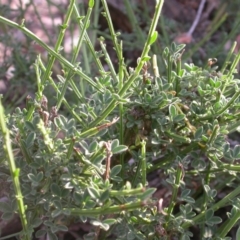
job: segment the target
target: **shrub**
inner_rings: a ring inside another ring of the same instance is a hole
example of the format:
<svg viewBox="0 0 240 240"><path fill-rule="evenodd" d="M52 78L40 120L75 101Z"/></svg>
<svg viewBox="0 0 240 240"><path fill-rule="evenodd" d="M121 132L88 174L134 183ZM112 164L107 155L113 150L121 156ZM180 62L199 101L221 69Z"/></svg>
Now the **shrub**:
<svg viewBox="0 0 240 240"><path fill-rule="evenodd" d="M0 21L19 29L46 49L50 57L46 67L38 56L35 66L38 89L35 100L28 96L25 109L17 108L14 113L5 117L1 106L0 116L2 135L0 139L1 178L11 183L7 193L8 201L0 203L3 220L10 220L17 212L20 216L24 231L19 234L30 240L33 234L38 238L47 235L49 239L57 239L59 231L67 231L72 222L90 222L93 227L83 239L189 239L193 235L191 226L195 227L202 239L229 239L225 236L236 224L239 218L239 188L236 173L240 170L236 161L240 155L240 149L238 145L232 149L226 138L227 134L237 130L239 122L239 91L240 80L234 77L235 71L240 55L233 56L234 46L230 51L224 65L219 71L214 67L215 59L209 59L206 68L196 66L192 63L182 65L181 61L184 45L172 45L164 50L162 56L167 75L159 75L156 55L152 57L147 56L151 46L157 39L156 27L163 2L158 0L146 43L135 69L127 69L122 56L122 45L113 29L106 2L102 1L119 63L117 71L113 66L105 47L104 38L100 39L102 53L95 53L86 31L94 2L90 0L87 14L84 19L79 16L75 3L71 1L54 50L45 44L26 28L23 23L19 25L0 16ZM62 39L72 12L77 16L81 34L71 62L59 54ZM94 79L84 73L75 61L84 39L100 72ZM158 172L160 185L171 190L170 197L160 197L152 196L156 189L148 186L147 176L154 172ZM56 59L62 64L64 71L57 81L51 77L51 69ZM47 86L53 87L56 106L50 106L44 92ZM227 213L227 219L216 215L217 210L228 205L232 207L231 212ZM68 89L76 98L76 103L69 102L65 94ZM109 71L104 70L100 56L105 58ZM223 191L229 193L220 199L218 194ZM81 82L77 84L76 75L81 77ZM79 85L84 88L79 91Z"/></svg>

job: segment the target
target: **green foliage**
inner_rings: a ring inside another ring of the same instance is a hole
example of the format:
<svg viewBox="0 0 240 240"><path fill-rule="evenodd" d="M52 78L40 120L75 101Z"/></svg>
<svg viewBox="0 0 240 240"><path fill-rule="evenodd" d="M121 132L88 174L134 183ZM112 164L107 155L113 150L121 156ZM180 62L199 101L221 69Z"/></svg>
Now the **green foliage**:
<svg viewBox="0 0 240 240"><path fill-rule="evenodd" d="M88 37L87 30L94 1L89 1L89 8L85 18L81 18L74 2L71 1L59 34L54 50L44 43L26 28L2 17L0 21L20 30L46 49L50 55L47 66L38 57L35 63L36 78L38 87L35 99L28 98L26 109L17 108L12 114L5 116L1 108L0 117L2 136L0 136L0 158L1 176L11 182L7 202L1 202L2 219L10 220L15 212L20 215L26 239L31 239L33 232L37 238L46 236L50 239L58 239L59 231L67 231L72 222L88 222L94 227L83 239L109 239L113 236L117 239L190 239L193 235L190 226L200 230L201 239L229 239L225 236L236 225L239 218L239 180L236 174L240 170L237 163L240 153L239 145L232 148L226 140L227 133L237 130L240 121L239 110L240 80L235 77L236 69L240 54L234 56L231 51L226 59L232 61L228 70L224 67L220 72L213 66L200 67L190 63L182 65L182 56L185 46L173 44L163 50L161 57L165 67L164 74L156 74L159 67L154 60L150 68L150 48L157 40L158 34L156 28L163 2L158 1L144 48L135 69L127 69L123 58L122 45L113 29L106 2L102 1L118 61L118 67L115 69L105 47L104 39L100 38L101 54L92 51L93 46ZM78 44L70 61L59 54L63 37L73 12L78 20L81 31ZM84 73L76 57L79 53L83 39L100 73L93 77ZM147 175L157 170L162 174L162 185L171 189L169 199L157 199L152 195L157 189L148 187ZM56 59L64 69L63 76L57 76L58 82L51 77L51 70ZM217 210L228 205L232 207L227 220L217 215ZM52 87L53 96L56 106L48 103L48 99L44 94L48 87ZM227 182L230 188L229 193L220 200L216 196L223 190ZM110 71L105 71L101 64L103 56ZM68 101L69 91L75 98L76 102ZM80 81L76 82L75 75L80 76Z"/></svg>

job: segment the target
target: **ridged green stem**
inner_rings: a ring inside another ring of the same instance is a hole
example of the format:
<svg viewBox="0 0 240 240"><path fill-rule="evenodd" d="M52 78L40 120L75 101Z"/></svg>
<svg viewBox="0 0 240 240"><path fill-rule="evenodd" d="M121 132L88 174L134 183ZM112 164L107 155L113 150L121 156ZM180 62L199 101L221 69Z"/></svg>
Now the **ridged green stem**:
<svg viewBox="0 0 240 240"><path fill-rule="evenodd" d="M0 22L4 23L21 31L29 37L36 42L41 46L48 52L52 55L60 62L67 67L87 81L88 83L98 90L98 91L103 92L102 87L102 86L96 84L91 78L86 75L76 67L64 58L61 55L51 48L46 44L39 38L33 33L22 25L16 23L1 16L0 17Z"/></svg>
<svg viewBox="0 0 240 240"><path fill-rule="evenodd" d="M71 215L84 216L94 216L99 215L114 214L119 213L123 211L133 211L136 209L138 209L145 206L146 205L145 202L141 201L137 201L137 202L128 203L120 205L109 206L106 208L102 207L98 207L93 209L82 209L68 208L62 209L69 211Z"/></svg>
<svg viewBox="0 0 240 240"><path fill-rule="evenodd" d="M12 149L11 144L10 134L8 129L6 125L6 121L3 107L1 101L0 102L0 128L3 136L4 144L4 148L10 171L16 198L18 209L19 214L21 221L25 238L23 239L30 240L31 238L31 232L29 232L28 224L26 216L25 209L22 192L21 191L20 183L19 179L20 169L16 167L15 163Z"/></svg>
<svg viewBox="0 0 240 240"><path fill-rule="evenodd" d="M93 8L89 7L87 13L86 17L85 17L83 26L80 37L79 37L76 49L74 49L73 55L71 61L72 64L74 65L79 54L80 50L84 37L87 27L89 23L90 16L91 16L92 9ZM61 91L61 94L59 98L58 97L57 105L57 109L59 109L61 105L63 98L66 92L66 91L69 81L73 82L71 79L71 77L73 73L74 72L70 69L67 74L63 87ZM79 91L79 97L82 98L82 97Z"/></svg>
<svg viewBox="0 0 240 240"><path fill-rule="evenodd" d="M60 50L63 38L64 38L65 32L67 27L73 11L73 7L75 2L75 0L70 0L70 3L67 10L65 19L62 25L61 24L61 29L56 42L54 49L57 54ZM55 56L54 55L50 55L49 60L47 65L46 70L44 74L42 79L42 83L45 84L45 83L48 79L51 74L51 71L55 60Z"/></svg>
<svg viewBox="0 0 240 240"><path fill-rule="evenodd" d="M217 232L218 239L220 238L224 238L236 224L240 218L240 209L237 209L235 213L228 219L224 222L222 226L221 225ZM214 240L216 239L215 237Z"/></svg>

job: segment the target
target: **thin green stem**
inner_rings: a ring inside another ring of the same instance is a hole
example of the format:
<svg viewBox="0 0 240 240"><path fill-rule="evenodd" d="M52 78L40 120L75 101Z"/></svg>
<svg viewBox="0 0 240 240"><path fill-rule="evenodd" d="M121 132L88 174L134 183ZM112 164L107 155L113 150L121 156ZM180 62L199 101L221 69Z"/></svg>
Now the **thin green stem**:
<svg viewBox="0 0 240 240"><path fill-rule="evenodd" d="M167 71L167 75L168 83L171 83L172 81L172 66L173 64L172 59L170 51L168 54L168 58Z"/></svg>
<svg viewBox="0 0 240 240"><path fill-rule="evenodd" d="M148 36L138 64L133 74L130 76L121 89L118 94L122 98L126 92L130 87L136 78L138 77L141 70L144 64L148 59L148 53L150 50L150 45L151 38L153 35L157 26L161 11L164 0L159 0L156 6L156 8L150 28ZM90 127L95 126L106 118L112 111L116 106L118 103L118 101L114 99L110 103L107 107L97 119L90 123Z"/></svg>
<svg viewBox="0 0 240 240"><path fill-rule="evenodd" d="M103 205L103 207L99 207L92 209L80 209L70 208L62 209L69 211L71 215L84 216L94 216L99 215L114 214L119 213L123 211L133 211L136 209L138 209L144 207L146 204L142 201L138 201L136 202L132 202L124 204L111 206L109 207L108 205L105 209Z"/></svg>
<svg viewBox="0 0 240 240"><path fill-rule="evenodd" d="M121 53L121 48L119 42L118 44L117 35L115 32L113 25L112 20L108 7L106 0L102 0L102 3L105 13L102 14L105 16L108 23L108 26L110 31L111 39L114 45L115 50L118 58L119 62L124 61L121 58L122 54ZM123 70L125 75L128 76L128 74L126 69L125 66Z"/></svg>
<svg viewBox="0 0 240 240"><path fill-rule="evenodd" d="M218 116L225 112L228 108L229 110L229 108L235 101L239 96L240 94L240 89L239 91L235 93L229 102L221 109L214 115L217 116ZM214 117L213 115L212 117ZM239 55L240 57L240 54Z"/></svg>
<svg viewBox="0 0 240 240"><path fill-rule="evenodd" d="M143 140L141 142L141 155L140 159L141 163L142 175L142 182L143 186L146 186L147 182L147 176L146 171L147 167L146 160L146 142L147 141Z"/></svg>
<svg viewBox="0 0 240 240"><path fill-rule="evenodd" d="M230 33L228 34L227 35L222 43L218 45L217 49L216 49L212 55L212 56L216 56L216 54L219 54L222 50L223 48L224 50L224 46L228 40L233 39L235 39L236 34L238 34L238 30L240 25L240 21L238 21L238 23L236 27L232 27L232 29ZM226 64L225 66L226 62L228 64L229 59L227 58L226 59L223 66L222 67L220 71L221 73L225 73L224 72L226 68ZM230 50L231 53L232 49L230 49L228 52L227 57L228 55ZM234 41L233 46L235 43Z"/></svg>
<svg viewBox="0 0 240 240"><path fill-rule="evenodd" d="M110 196L129 196L140 195L144 193L146 189L144 188L146 187L138 187L138 188L127 190L116 190L118 191L112 190L109 192Z"/></svg>
<svg viewBox="0 0 240 240"><path fill-rule="evenodd" d="M240 194L240 186L239 186L229 194L226 196L221 200L217 203L215 204L211 207L208 209L212 209L214 212L220 208L228 205L228 204L232 205L232 202L231 202L234 198ZM191 220L191 221L185 222L180 226L184 229L190 228L189 227L193 224L195 224L201 221L205 216L206 211L204 211L202 212L192 219Z"/></svg>
<svg viewBox="0 0 240 240"><path fill-rule="evenodd" d="M232 45L230 50L229 50L226 58L222 67L220 71L223 75L225 71L227 66L229 63L230 59L232 56L237 45L237 43L235 40Z"/></svg>
<svg viewBox="0 0 240 240"><path fill-rule="evenodd" d="M66 158L67 159L69 160L72 155L75 142L76 139L74 138L72 138L68 147Z"/></svg>
<svg viewBox="0 0 240 240"><path fill-rule="evenodd" d="M231 67L227 75L227 78L224 85L222 89L222 92L224 92L227 85L228 85L228 81L226 81L231 79L231 77L236 69L237 64L238 65L240 58L240 51L234 59L233 64L232 62Z"/></svg>
<svg viewBox="0 0 240 240"><path fill-rule="evenodd" d="M66 29L68 26L69 21L73 11L73 7L75 2L75 0L70 0L70 3L67 10L65 19L62 25L61 24L61 29L56 42L54 49L57 54L59 52L61 47L62 41L64 37ZM51 55L48 62L45 73L43 76L42 81L43 85L47 81L51 73L51 70L53 66L55 60L55 56L53 55Z"/></svg>
<svg viewBox="0 0 240 240"><path fill-rule="evenodd" d="M121 146L122 145L124 145L124 135L125 129L124 118L124 114L123 103L120 103L119 106L119 114L120 118L119 122L120 126L119 125L120 129L119 138ZM118 89L121 89L123 85L124 71L124 63L122 53L123 55L122 46L122 42L120 42L120 48L121 56L119 64L118 82ZM120 154L120 163L122 167L121 170L120 175L123 180L124 178L124 164L125 166L124 159L125 153L121 153L123 154Z"/></svg>
<svg viewBox="0 0 240 240"><path fill-rule="evenodd" d="M90 78L64 58L58 53L51 48L40 39L33 33L29 30L23 26L9 20L1 16L0 17L0 22L2 22L15 28L21 30L21 31L32 39L45 49L48 52L52 55L64 65L68 68L72 70L74 72L79 75L84 79L91 85L99 91L103 93L102 86L98 84L98 85Z"/></svg>
<svg viewBox="0 0 240 240"><path fill-rule="evenodd" d="M96 63L100 72L104 73L105 71L103 67L99 58L96 54L95 51L94 47L87 33L87 31L84 36L84 39L89 49L92 56L93 56L94 60ZM74 12L77 18L80 19L80 15L78 11L78 9L75 3L74 6ZM83 27L83 23L79 20L79 26L82 32Z"/></svg>
<svg viewBox="0 0 240 240"><path fill-rule="evenodd" d="M207 209L207 204L208 196L206 192L205 191L203 195L202 208L201 207L202 211L206 211ZM208 165L208 169L205 176L205 180L204 184L209 185L210 181L210 174L211 176L209 169L210 171L210 167L211 167L209 163ZM201 229L201 233L200 237L201 235L202 239L205 232L205 224L202 224L202 227L199 229Z"/></svg>
<svg viewBox="0 0 240 240"><path fill-rule="evenodd" d="M218 134L220 127L219 125L215 125L211 135L207 143L209 145L207 146L212 146L212 145L214 142Z"/></svg>
<svg viewBox="0 0 240 240"><path fill-rule="evenodd" d="M146 142L147 141L143 140L140 142L141 150L141 155L139 156L137 168L134 176L132 181L132 185L135 186L137 185L137 181L139 178L140 173L141 175L141 177L143 186L146 186L147 181L146 178L146 167L147 169L146 162Z"/></svg>
<svg viewBox="0 0 240 240"><path fill-rule="evenodd" d="M36 75L37 85L37 97L40 101L43 95L44 86L41 83L41 78L40 74L39 63L38 65L40 57L38 57L35 64L34 65ZM32 105L29 109L27 113L27 117L25 118L30 119L34 112L36 107L34 106L36 105Z"/></svg>
<svg viewBox="0 0 240 240"><path fill-rule="evenodd" d="M85 121L84 123L79 116L75 113L73 108L69 105L65 98L63 98L63 102L64 104L72 115L77 121L77 122L82 123L80 124L84 127L86 127ZM49 79L49 80L53 88L56 92L58 94L60 94L61 93L54 81L50 76ZM36 65L37 64L39 64L41 69L44 71L46 70L45 67L42 62L40 58L41 57L38 57ZM31 109L28 111L29 112ZM28 117L27 118L28 120Z"/></svg>
<svg viewBox="0 0 240 240"><path fill-rule="evenodd" d="M180 166L178 166L176 174L176 177L175 182L172 187L173 187L173 190L170 202L170 204L167 211L166 226L168 226L171 215L174 207L176 203L177 198L178 190L180 186L180 182L182 177L182 167Z"/></svg>
<svg viewBox="0 0 240 240"><path fill-rule="evenodd" d="M94 8L93 12L94 10L93 17L93 24L94 28L97 28L98 27L100 11L100 0L95 0L95 4ZM97 31L93 31L92 35L91 36L91 41L94 47L96 43L96 41Z"/></svg>
<svg viewBox="0 0 240 240"><path fill-rule="evenodd" d="M102 4L105 12L104 14L108 23L109 28L111 36L114 46L115 49L117 54L118 59L120 60L121 56L120 46L119 45L117 41L117 34L115 32L113 25L112 20L108 7L107 2L104 0L102 0Z"/></svg>
<svg viewBox="0 0 240 240"><path fill-rule="evenodd" d="M12 149L11 144L10 134L5 121L6 121L3 107L1 101L0 102L0 126L4 141L4 148L9 167L13 183L18 209L25 237L26 240L30 240L31 238L31 234L29 231L28 224L26 216L24 203L20 185L19 177L20 169L16 167L15 163Z"/></svg>
<svg viewBox="0 0 240 240"><path fill-rule="evenodd" d="M88 23L89 25L89 20L91 15L92 9L93 8L89 7L87 13L86 17L85 17L83 26L80 37L79 37L76 49L74 51L73 56L71 60L71 63L74 64L76 63L76 60L79 54L80 50L84 37L87 27ZM70 79L71 79L73 73L74 72L70 69L67 74L65 82L61 91L61 94L57 102L57 109L59 109L61 105L63 98L66 92L67 87ZM79 93L81 96L80 92ZM82 99L82 96L81 97Z"/></svg>
<svg viewBox="0 0 240 240"><path fill-rule="evenodd" d="M237 207L236 213L235 211L234 214L232 214L231 218L227 219L221 227L220 225L220 229L219 227L217 234L219 240L219 238L224 238L236 224L240 218L240 211Z"/></svg>
<svg viewBox="0 0 240 240"><path fill-rule="evenodd" d="M114 67L108 53L106 49L106 46L102 40L100 38L100 45L103 53L105 57L105 60L108 66L111 73L112 78L114 79L117 84L119 80L118 81L117 75L115 71ZM120 60L123 61L123 58Z"/></svg>

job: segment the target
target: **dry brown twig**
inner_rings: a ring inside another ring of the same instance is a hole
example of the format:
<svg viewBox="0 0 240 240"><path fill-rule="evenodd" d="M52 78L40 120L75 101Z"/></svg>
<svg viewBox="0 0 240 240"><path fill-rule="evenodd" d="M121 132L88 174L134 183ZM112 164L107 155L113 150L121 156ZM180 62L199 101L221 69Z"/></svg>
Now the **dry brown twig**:
<svg viewBox="0 0 240 240"><path fill-rule="evenodd" d="M201 0L196 16L190 28L187 33L184 33L176 37L175 40L178 43L188 43L192 42L192 35L196 28L201 18L204 6L206 2L206 0Z"/></svg>

